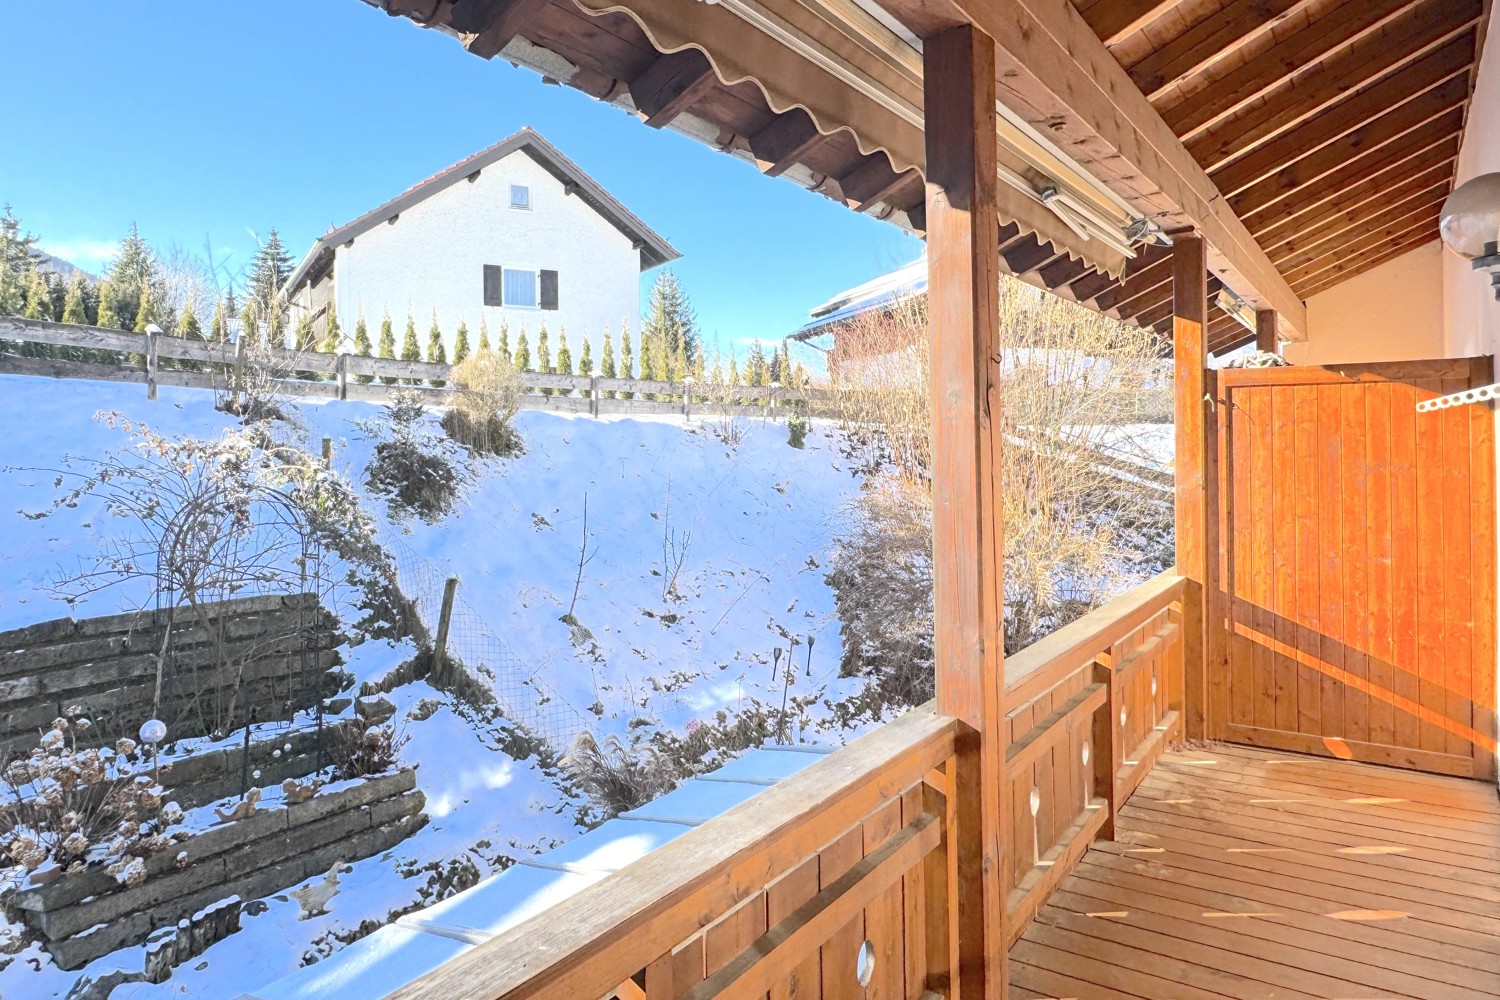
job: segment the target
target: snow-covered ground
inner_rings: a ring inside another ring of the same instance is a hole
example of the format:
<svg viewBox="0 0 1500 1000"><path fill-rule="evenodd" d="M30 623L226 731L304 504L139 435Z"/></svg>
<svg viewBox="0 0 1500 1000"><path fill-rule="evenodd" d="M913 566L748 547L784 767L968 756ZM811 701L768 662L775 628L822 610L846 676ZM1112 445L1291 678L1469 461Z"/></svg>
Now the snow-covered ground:
<svg viewBox="0 0 1500 1000"><path fill-rule="evenodd" d="M712 427L676 420L592 419L526 411L518 419L528 452L521 458L479 466L461 507L439 523L381 524L407 585L427 587L451 574L461 579L460 600L485 633L453 635L456 651L505 649L495 686L503 701L534 692L515 681L532 677L577 720L601 735L686 729L753 699L779 704L783 686L772 682L772 649L798 639L795 695L819 689L835 700L860 681L837 679L838 633L824 574L838 511L859 487L828 438L815 428L804 451L788 447L785 425L746 420L737 446L726 445ZM325 916L300 921L300 908L282 893L233 935L176 971L166 985L123 985L114 997L226 997L287 974L311 954L326 954L395 911L422 902L432 868L467 857L482 876L579 833L577 805L532 758L518 762L497 747L497 735L460 713L452 698L419 682L395 690L396 719L410 738L402 758L418 765L418 784L427 797L428 826L392 851L355 864ZM45 508L58 493L54 471L64 455L93 456L128 445L127 435L94 419L98 411L118 411L165 434L211 436L234 425L205 392L164 387L153 404L138 385L52 381L0 376L0 451L0 631L68 614L69 606L48 596L59 575L96 553L120 525L90 502L39 521L24 516ZM301 405L308 448L332 437L336 466L358 484L374 448L353 422L380 416L380 407L355 402ZM0 970L0 996L62 996L81 973L58 971L34 944ZM372 641L353 651L349 668L359 680L381 676L410 656L411 648ZM95 596L75 612L89 617L141 607L151 596L136 586ZM100 958L84 974L140 967L142 948ZM584 497L588 498L588 560L578 580ZM682 555L673 593L663 596L672 556L664 545ZM15 930L0 922L0 961ZM808 677L806 636L817 638ZM822 731L807 738L838 742L844 737ZM385 504L371 497L370 509L384 516ZM559 621L572 605L576 627Z"/></svg>

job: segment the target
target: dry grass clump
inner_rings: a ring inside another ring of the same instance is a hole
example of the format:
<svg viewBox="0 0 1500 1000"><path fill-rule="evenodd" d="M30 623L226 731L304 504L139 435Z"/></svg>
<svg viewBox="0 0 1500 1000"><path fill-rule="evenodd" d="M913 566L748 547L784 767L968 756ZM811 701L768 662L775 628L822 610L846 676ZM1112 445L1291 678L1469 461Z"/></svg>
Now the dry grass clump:
<svg viewBox="0 0 1500 1000"><path fill-rule="evenodd" d="M401 750L409 740L409 736L396 730L394 726L387 724L360 731L356 728L341 728L342 738L332 746L330 753L335 780L347 780L385 774L398 768L401 762Z"/></svg>
<svg viewBox="0 0 1500 1000"><path fill-rule="evenodd" d="M609 818L640 807L671 790L677 783L672 765L660 751L651 746L629 747L615 735L607 736L602 745L591 732L585 731L576 738L573 750L562 760L566 770L582 789Z"/></svg>
<svg viewBox="0 0 1500 1000"><path fill-rule="evenodd" d="M481 350L455 365L452 370L453 402L442 422L445 430L453 440L477 453L511 458L524 453L524 444L514 424L524 386L520 374L509 359L491 350Z"/></svg>

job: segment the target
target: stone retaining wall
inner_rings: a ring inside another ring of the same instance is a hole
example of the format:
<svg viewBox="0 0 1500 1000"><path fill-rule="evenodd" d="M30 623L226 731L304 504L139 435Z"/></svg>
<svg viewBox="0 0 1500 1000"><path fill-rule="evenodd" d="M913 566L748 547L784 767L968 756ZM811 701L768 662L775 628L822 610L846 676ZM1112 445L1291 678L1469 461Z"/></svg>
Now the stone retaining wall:
<svg viewBox="0 0 1500 1000"><path fill-rule="evenodd" d="M425 825L424 795L415 788L415 771L408 769L321 793L300 804L259 810L249 818L217 826L147 860L147 881L131 889L120 885L100 866L16 893L11 901L28 927L39 933L59 967L74 970L113 950L145 941L156 929L168 927L231 894L247 901L279 891L330 869L334 863L359 860L394 846Z"/></svg>
<svg viewBox="0 0 1500 1000"><path fill-rule="evenodd" d="M189 609L177 608L162 686L161 717L173 739L201 736L239 689L238 724L243 724L246 705L255 707L258 721L286 719L338 690L341 678L330 670L341 661L335 647L341 643L334 620L311 593L240 598L210 604L207 629ZM152 715L158 662L167 628L166 615L147 611L85 619L59 619L0 634L0 754L24 752L36 745L38 734L69 707L80 706L95 725L91 734L101 741L136 735L139 725ZM209 629L222 629L227 641L221 647L210 640Z"/></svg>

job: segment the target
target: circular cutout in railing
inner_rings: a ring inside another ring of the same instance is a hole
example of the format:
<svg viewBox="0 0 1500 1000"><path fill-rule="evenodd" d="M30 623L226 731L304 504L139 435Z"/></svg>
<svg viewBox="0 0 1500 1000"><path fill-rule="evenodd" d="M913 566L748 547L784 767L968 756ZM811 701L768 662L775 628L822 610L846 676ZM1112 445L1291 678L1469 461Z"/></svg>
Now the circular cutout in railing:
<svg viewBox="0 0 1500 1000"><path fill-rule="evenodd" d="M876 958L874 944L867 939L862 943L857 954L856 977L859 984L862 988L868 988L873 978Z"/></svg>

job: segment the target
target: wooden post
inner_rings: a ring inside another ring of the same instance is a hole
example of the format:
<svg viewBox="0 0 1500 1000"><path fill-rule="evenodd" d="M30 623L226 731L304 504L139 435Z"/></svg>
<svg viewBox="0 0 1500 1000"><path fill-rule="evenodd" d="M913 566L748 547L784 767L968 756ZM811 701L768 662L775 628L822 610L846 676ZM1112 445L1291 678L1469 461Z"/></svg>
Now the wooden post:
<svg viewBox="0 0 1500 1000"><path fill-rule="evenodd" d="M682 402L682 413L685 419L690 419L691 413L690 391L691 383L686 381L683 383Z"/></svg>
<svg viewBox="0 0 1500 1000"><path fill-rule="evenodd" d="M1279 316L1274 310L1257 310L1256 315L1256 336L1257 350L1270 353L1280 354L1281 350L1279 331Z"/></svg>
<svg viewBox="0 0 1500 1000"><path fill-rule="evenodd" d="M146 376L148 400L156 400L158 393L157 381L158 365L158 351L157 334L148 328L144 334L146 341Z"/></svg>
<svg viewBox="0 0 1500 1000"><path fill-rule="evenodd" d="M590 377L590 415L596 419L599 415L600 411L599 402L599 381L598 377Z"/></svg>
<svg viewBox="0 0 1500 1000"><path fill-rule="evenodd" d="M235 401L238 406L243 387L244 369L246 361L247 343L247 333L242 330L236 342L236 346L234 366L234 390Z"/></svg>
<svg viewBox="0 0 1500 1000"><path fill-rule="evenodd" d="M993 40L970 25L949 28L924 39L928 242L932 425L935 646L937 710L963 721L954 766L954 828L949 830L954 939L949 945L953 995L965 1000L1003 1000L1008 989L1004 907L1007 864L1000 832L1005 811L1002 550L997 453L1001 438L997 388L999 343L996 100L996 55Z"/></svg>
<svg viewBox="0 0 1500 1000"><path fill-rule="evenodd" d="M449 577L446 582L441 606L438 626L434 644L432 667L429 676L433 684L441 683L445 678L445 660L446 646L453 604L459 581L458 577Z"/></svg>
<svg viewBox="0 0 1500 1000"><path fill-rule="evenodd" d="M1096 660L1093 669L1093 681L1107 685L1105 703L1094 716L1090 743L1094 793L1107 801L1108 814L1097 835L1098 839L1114 840L1115 820L1119 803L1116 792L1119 767L1124 754L1119 714L1121 703L1119 686L1114 668L1118 662L1111 654L1108 663Z"/></svg>
<svg viewBox="0 0 1500 1000"><path fill-rule="evenodd" d="M1204 739L1207 734L1208 649L1205 643L1209 581L1209 518L1208 499L1211 432L1208 414L1205 332L1208 313L1206 243L1196 231L1173 233L1173 331L1175 379L1175 511L1176 571L1186 579L1183 604L1184 731L1188 739Z"/></svg>
<svg viewBox="0 0 1500 1000"><path fill-rule="evenodd" d="M337 398L341 401L347 400L348 382L347 367L348 357L347 353L339 353L335 363L335 370L337 381Z"/></svg>

